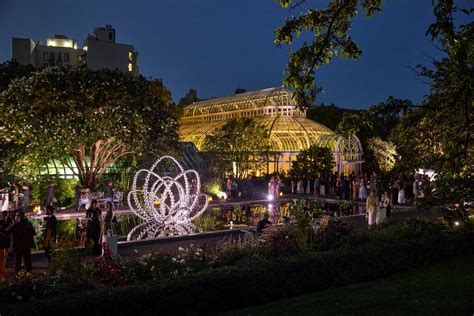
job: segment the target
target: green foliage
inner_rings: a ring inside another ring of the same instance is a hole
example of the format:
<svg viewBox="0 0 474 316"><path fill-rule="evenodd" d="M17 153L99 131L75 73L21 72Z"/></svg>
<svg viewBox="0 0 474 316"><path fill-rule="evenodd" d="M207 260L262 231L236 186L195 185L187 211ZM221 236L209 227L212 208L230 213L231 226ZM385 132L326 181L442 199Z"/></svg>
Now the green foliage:
<svg viewBox="0 0 474 316"><path fill-rule="evenodd" d="M423 266L442 259L472 252L473 246L472 229L457 232L451 231L441 234L436 233L431 237L417 238L424 235L425 228L413 234L401 237L395 236L386 240L377 240L361 243L349 248L277 257L260 257L258 252L248 251L249 257L230 261L231 266L222 265L193 273L186 268L172 271L181 260L174 261L162 257L153 259L141 258L137 271L143 271L143 276L131 279L138 280L144 278L145 282L138 282L125 286L102 288L82 292L66 291L36 300L30 303L15 304L11 302L0 304L1 314L47 314L53 312L63 314L87 314L91 313L124 314L128 313L143 314L151 314L158 310L164 314L212 313L255 305L282 298L358 282L363 282L392 274L415 267ZM8 289L0 288L1 298L5 299L11 296ZM239 295L228 295L236 289L236 285L243 289ZM125 301L132 301L136 304L120 304ZM197 258L198 268L203 260ZM153 275L155 268L162 272Z"/></svg>
<svg viewBox="0 0 474 316"><path fill-rule="evenodd" d="M346 109L337 107L333 104L329 105L326 105L322 103L322 104L315 106L309 108L306 113L308 118L322 124L332 130L336 130L337 126L342 121L344 113L352 114L360 112L358 110Z"/></svg>
<svg viewBox="0 0 474 316"><path fill-rule="evenodd" d="M194 219L194 223L198 232L207 232L217 230L216 219L214 215L206 214L202 214L202 215Z"/></svg>
<svg viewBox="0 0 474 316"><path fill-rule="evenodd" d="M67 220L62 220L58 221L57 232L59 238L63 238L68 240L72 240L75 238L76 226L76 220L74 219L71 219Z"/></svg>
<svg viewBox="0 0 474 316"><path fill-rule="evenodd" d="M334 167L334 161L333 156L329 148L323 147L317 145L313 145L308 148L300 152L301 153L297 156L297 160L292 163L292 168L290 171L290 173L296 176L306 176L312 178L319 176L319 177L323 176L326 177L331 174Z"/></svg>
<svg viewBox="0 0 474 316"><path fill-rule="evenodd" d="M212 163L221 174L231 171L232 164L235 164L234 174L237 178L241 179L246 177L249 169L255 164L263 164L265 161L261 158L270 151L269 136L269 131L262 126L258 125L252 118L233 118L225 122L223 126L214 130L211 134L206 136L204 146L204 150L213 154Z"/></svg>
<svg viewBox="0 0 474 316"><path fill-rule="evenodd" d="M25 77L31 75L36 69L31 65L23 65L17 62L12 62L8 61L0 64L0 93L8 88L8 85L15 79Z"/></svg>
<svg viewBox="0 0 474 316"><path fill-rule="evenodd" d="M392 143L388 141L384 141L378 137L375 137L368 140L368 149L372 151L375 159L378 164L378 170L384 173L390 172L395 166L397 157L396 146Z"/></svg>
<svg viewBox="0 0 474 316"><path fill-rule="evenodd" d="M77 248L77 244L75 240L69 240L63 237L52 252L52 259L49 266L50 274L56 276L66 283L80 283L88 280L97 269L94 265L94 263L90 263L85 260L85 251Z"/></svg>
<svg viewBox="0 0 474 316"><path fill-rule="evenodd" d="M57 178L53 179L50 177L41 177L34 181L31 186L31 203L35 205L44 205L48 194L48 185L52 182L56 184L55 196L57 200L57 205L61 207L71 207L75 202L75 187L77 183L77 180L69 179L63 179Z"/></svg>
<svg viewBox="0 0 474 316"><path fill-rule="evenodd" d="M13 148L7 152L6 162L10 172L14 174L24 174L29 170L35 170L52 160L57 160L68 166L76 165L78 169L78 176L83 186L94 188L97 180L104 171L124 156L131 155L138 156L145 152L157 153L174 145L177 137L176 121L170 116L168 106L159 98L151 84L143 78L134 78L126 74L107 70L93 71L83 68L67 68L51 67L35 73L28 77L18 78L12 81L8 89L4 91L0 98L1 141Z"/></svg>

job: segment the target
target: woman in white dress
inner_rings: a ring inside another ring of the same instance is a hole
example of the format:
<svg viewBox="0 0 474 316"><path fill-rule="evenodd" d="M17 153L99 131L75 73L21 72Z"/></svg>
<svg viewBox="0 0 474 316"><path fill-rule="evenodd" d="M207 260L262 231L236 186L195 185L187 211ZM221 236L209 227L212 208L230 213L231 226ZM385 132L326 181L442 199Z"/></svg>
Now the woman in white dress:
<svg viewBox="0 0 474 316"><path fill-rule="evenodd" d="M404 187L403 182L400 181L399 184L398 200L398 204L403 205L404 205L406 201L405 196L405 191Z"/></svg>
<svg viewBox="0 0 474 316"><path fill-rule="evenodd" d="M366 201L366 218L368 222L369 227L376 223L376 216L378 211L377 208L377 200L375 196L375 192L372 191Z"/></svg>
<svg viewBox="0 0 474 316"><path fill-rule="evenodd" d="M364 178L361 178L359 185L359 200L363 201L364 200L367 198L366 187Z"/></svg>

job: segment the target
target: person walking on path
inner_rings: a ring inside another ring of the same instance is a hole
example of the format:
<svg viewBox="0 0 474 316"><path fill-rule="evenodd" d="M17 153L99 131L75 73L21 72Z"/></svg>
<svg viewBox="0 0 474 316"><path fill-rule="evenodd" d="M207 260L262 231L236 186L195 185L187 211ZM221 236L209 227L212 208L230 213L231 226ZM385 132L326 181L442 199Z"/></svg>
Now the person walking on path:
<svg viewBox="0 0 474 316"><path fill-rule="evenodd" d="M4 270L6 265L6 261L8 254L9 249L10 247L11 239L9 230L10 226L8 220L8 213L7 211L3 211L1 215L0 222L0 282L4 280Z"/></svg>
<svg viewBox="0 0 474 316"><path fill-rule="evenodd" d="M368 222L369 227L375 224L376 223L377 207L377 200L375 196L375 192L371 191L366 201L366 218Z"/></svg>
<svg viewBox="0 0 474 316"><path fill-rule="evenodd" d="M13 247L15 254L15 273L17 273L21 270L22 262L26 272L32 272L31 255L31 250L34 246L34 237L36 234L35 230L23 211L19 211L18 214L19 220L12 225L11 231L13 239Z"/></svg>
<svg viewBox="0 0 474 316"><path fill-rule="evenodd" d="M57 219L54 214L54 207L50 205L46 205L46 212L47 216L45 220L46 220L46 226L44 234L44 249L46 257L47 257L48 263L50 263L52 258L51 255L51 244L56 241L57 231Z"/></svg>

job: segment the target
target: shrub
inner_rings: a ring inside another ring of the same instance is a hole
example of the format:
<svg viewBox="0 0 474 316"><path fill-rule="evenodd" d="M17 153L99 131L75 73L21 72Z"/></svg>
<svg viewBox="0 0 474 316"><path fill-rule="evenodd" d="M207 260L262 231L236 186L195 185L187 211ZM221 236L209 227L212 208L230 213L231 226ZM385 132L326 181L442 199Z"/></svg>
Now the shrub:
<svg viewBox="0 0 474 316"><path fill-rule="evenodd" d="M472 228L471 230L452 232L441 236L435 243L427 238L410 238L402 240L395 238L390 244L377 242L365 242L349 249L337 249L325 252L310 252L291 256L260 258L256 260L246 260L245 264L229 267L223 266L191 274L187 274L157 281L151 281L133 286L85 291L79 295L66 292L62 294L29 304L0 306L0 310L22 314L44 314L54 312L60 314L103 314L124 315L129 313L140 314L153 314L160 310L160 314L212 313L262 303L307 292L369 280L388 275L410 268L424 265L448 256L464 253L471 253L473 248ZM133 302L133 304L123 304L123 302Z"/></svg>

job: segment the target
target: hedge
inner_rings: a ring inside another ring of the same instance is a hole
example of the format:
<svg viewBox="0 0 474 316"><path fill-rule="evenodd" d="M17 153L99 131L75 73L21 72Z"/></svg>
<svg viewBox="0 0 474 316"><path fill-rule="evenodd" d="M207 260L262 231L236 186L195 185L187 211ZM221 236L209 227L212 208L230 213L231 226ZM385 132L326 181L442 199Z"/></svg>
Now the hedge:
<svg viewBox="0 0 474 316"><path fill-rule="evenodd" d="M455 255L473 253L474 240L472 230L467 230L407 240L398 240L391 242L384 240L366 243L344 250L303 254L293 256L261 260L242 267L226 267L208 270L198 273L171 278L160 282L150 282L135 286L104 288L53 297L14 305L0 306L0 314L5 315L44 315L48 314L67 315L113 315L200 314L217 312L265 303L274 300L332 287L371 280L411 268L425 265Z"/></svg>

